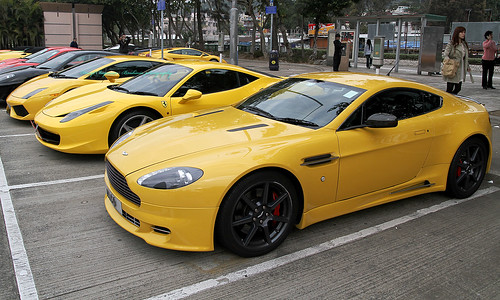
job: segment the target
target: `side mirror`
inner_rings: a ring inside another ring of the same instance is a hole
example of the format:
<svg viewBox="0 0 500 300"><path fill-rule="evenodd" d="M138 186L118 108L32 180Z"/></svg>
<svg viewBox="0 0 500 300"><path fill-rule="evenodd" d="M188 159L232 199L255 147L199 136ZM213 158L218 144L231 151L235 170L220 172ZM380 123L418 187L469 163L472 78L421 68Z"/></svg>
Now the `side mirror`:
<svg viewBox="0 0 500 300"><path fill-rule="evenodd" d="M112 83L114 83L116 79L118 79L120 76L117 72L111 71L104 73L105 78Z"/></svg>
<svg viewBox="0 0 500 300"><path fill-rule="evenodd" d="M197 99L201 98L202 94L200 91L193 89L189 89L179 102L179 104L183 104L187 102L188 101Z"/></svg>
<svg viewBox="0 0 500 300"><path fill-rule="evenodd" d="M386 128L395 127L399 124L398 123L397 117L391 114L383 113L377 113L372 115L366 120L366 124L368 127L375 128Z"/></svg>

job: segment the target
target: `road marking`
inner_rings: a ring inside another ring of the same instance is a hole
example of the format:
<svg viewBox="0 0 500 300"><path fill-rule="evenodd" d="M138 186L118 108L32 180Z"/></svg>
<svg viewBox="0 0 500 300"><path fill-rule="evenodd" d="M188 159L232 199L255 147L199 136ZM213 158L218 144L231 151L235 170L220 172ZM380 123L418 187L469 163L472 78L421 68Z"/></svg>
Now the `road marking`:
<svg viewBox="0 0 500 300"><path fill-rule="evenodd" d="M345 236L339 237L321 244L314 246L277 258L234 272L218 277L214 279L210 279L200 282L156 296L147 299L147 300L174 299L182 299L196 294L200 292L221 286L247 278L276 268L323 252L378 233L438 211L469 201L473 199L499 191L499 187L489 187L489 188L478 191L471 197L464 199L452 199L430 207L418 210L411 214L368 228L359 231Z"/></svg>
<svg viewBox="0 0 500 300"><path fill-rule="evenodd" d="M33 136L36 134L32 133L29 133L31 134L22 134L6 135L0 136L0 138L4 138L17 137L29 136Z"/></svg>
<svg viewBox="0 0 500 300"><path fill-rule="evenodd" d="M21 232L18 224L9 189L2 160L0 156L0 197L9 244L19 293L21 300L26 299L38 299L38 296L29 262Z"/></svg>
<svg viewBox="0 0 500 300"><path fill-rule="evenodd" d="M97 175L89 176L74 178L64 179L51 181L23 184L8 186L7 188L10 190L27 188L41 186L45 186L50 185L67 183L83 181L87 180L100 179L104 178L104 174L100 174L102 175ZM2 188L1 186L0 189Z"/></svg>

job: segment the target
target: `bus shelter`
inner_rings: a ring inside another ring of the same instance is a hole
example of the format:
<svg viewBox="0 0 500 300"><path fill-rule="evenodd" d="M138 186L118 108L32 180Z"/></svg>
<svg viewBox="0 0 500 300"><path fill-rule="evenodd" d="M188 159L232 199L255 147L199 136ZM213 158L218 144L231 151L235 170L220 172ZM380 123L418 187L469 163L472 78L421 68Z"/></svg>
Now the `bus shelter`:
<svg viewBox="0 0 500 300"><path fill-rule="evenodd" d="M401 49L401 39L403 22L410 22L413 24L419 24L420 31L419 55L417 72L419 75L423 71L432 72L440 67L441 59L441 55L444 30L444 24L446 21L446 16L427 14L418 14L416 15L388 15L366 16L360 16L338 17L336 23L336 27L339 31L349 27L352 29L352 24L355 24L355 31L353 43L353 61L354 67L357 67L358 61L360 24L364 22L368 24L376 24L375 36L379 36L382 30L383 24L392 23L396 23L397 29L395 33L397 41L396 46L396 59L394 71L398 73ZM392 40L394 36L386 37Z"/></svg>

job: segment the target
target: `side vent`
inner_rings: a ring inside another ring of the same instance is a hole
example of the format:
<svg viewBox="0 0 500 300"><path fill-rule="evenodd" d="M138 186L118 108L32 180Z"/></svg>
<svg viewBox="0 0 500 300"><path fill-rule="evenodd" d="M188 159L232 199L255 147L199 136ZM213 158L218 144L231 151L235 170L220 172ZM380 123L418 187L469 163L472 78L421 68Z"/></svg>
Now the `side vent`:
<svg viewBox="0 0 500 300"><path fill-rule="evenodd" d="M301 164L301 166L314 166L316 165L328 163L334 160L340 158L337 156L332 156L332 155L328 153L329 154L324 154L311 157L308 157L304 159L304 163Z"/></svg>

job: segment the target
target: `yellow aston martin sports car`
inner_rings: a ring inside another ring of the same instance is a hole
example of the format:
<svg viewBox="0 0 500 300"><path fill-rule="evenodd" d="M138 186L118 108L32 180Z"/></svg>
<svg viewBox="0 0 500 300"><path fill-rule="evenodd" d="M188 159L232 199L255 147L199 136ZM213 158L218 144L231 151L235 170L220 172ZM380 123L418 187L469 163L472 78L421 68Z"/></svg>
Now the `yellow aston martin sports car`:
<svg viewBox="0 0 500 300"><path fill-rule="evenodd" d="M150 121L163 117L185 113L197 110L234 104L255 93L261 89L281 80L281 78L270 76L233 65L210 62L184 61L185 62L167 63L159 66L120 85L110 85L104 88L102 84L76 89L60 96L43 108L35 117L37 128L37 138L43 145L63 152L96 154L106 152L111 144L120 136L130 130Z"/></svg>
<svg viewBox="0 0 500 300"><path fill-rule="evenodd" d="M220 62L220 58L218 57L196 49L190 48L168 48L163 50L163 57L164 59L176 61L177 60L183 60L187 59L191 60L195 59L199 60L208 61ZM149 56L156 58L161 58L161 49L159 50L153 50L150 55L150 51L143 52L138 55L142 56ZM222 62L226 63L226 61L222 58Z"/></svg>
<svg viewBox="0 0 500 300"><path fill-rule="evenodd" d="M134 76L141 74L150 69L158 65L165 63L165 61L146 57L122 56L108 56L95 59L61 71L43 75L34 78L23 84L14 90L6 99L8 105L7 110L10 116L16 119L23 120L33 120L37 112L41 110L47 103L65 93L69 91L85 85L107 82L109 85L111 80L111 82L122 83Z"/></svg>
<svg viewBox="0 0 500 300"><path fill-rule="evenodd" d="M338 72L305 74L289 78L259 92L236 105L164 118L131 131L117 140L106 155L106 187L105 206L111 218L126 230L155 246L177 250L204 251L214 250L214 239L240 256L257 256L271 251L283 242L294 226L301 229L316 222L388 202L429 192L446 191L453 197L466 198L477 190L490 166L492 149L490 120L485 107L473 101L455 96L425 85L384 76Z"/></svg>

